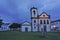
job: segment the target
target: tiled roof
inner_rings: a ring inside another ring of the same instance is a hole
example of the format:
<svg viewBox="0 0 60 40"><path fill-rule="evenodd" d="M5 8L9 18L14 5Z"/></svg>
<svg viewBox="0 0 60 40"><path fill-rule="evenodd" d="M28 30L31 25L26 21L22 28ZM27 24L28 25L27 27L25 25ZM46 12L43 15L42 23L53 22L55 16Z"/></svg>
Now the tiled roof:
<svg viewBox="0 0 60 40"><path fill-rule="evenodd" d="M60 22L60 20L54 20L56 21L51 21L51 23L58 22Z"/></svg>

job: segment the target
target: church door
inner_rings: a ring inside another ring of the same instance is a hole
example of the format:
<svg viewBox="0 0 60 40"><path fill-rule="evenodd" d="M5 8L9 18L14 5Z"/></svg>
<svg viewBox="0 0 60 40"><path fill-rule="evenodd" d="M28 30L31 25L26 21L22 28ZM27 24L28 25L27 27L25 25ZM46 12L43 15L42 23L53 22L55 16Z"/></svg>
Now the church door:
<svg viewBox="0 0 60 40"><path fill-rule="evenodd" d="M44 32L46 32L46 25L44 25Z"/></svg>
<svg viewBox="0 0 60 40"><path fill-rule="evenodd" d="M28 28L26 26L25 31L28 32Z"/></svg>

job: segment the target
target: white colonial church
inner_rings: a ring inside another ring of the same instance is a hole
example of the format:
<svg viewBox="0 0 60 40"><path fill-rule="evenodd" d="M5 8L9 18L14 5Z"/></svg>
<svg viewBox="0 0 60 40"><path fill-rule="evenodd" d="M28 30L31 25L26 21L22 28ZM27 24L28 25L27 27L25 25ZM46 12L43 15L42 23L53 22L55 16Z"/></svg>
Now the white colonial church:
<svg viewBox="0 0 60 40"><path fill-rule="evenodd" d="M33 7L30 9L31 21L32 22L26 22L28 21L23 22L20 28L10 28L10 26L14 23L4 23L0 17L0 31L6 31L15 30L19 30L23 32L39 32L43 31L48 32L54 32L52 31L56 32L54 31L60 31L60 18L59 20L51 21L50 18L50 14L49 16L46 12L42 12L39 16L38 13L37 8Z"/></svg>
<svg viewBox="0 0 60 40"><path fill-rule="evenodd" d="M43 30L47 32L50 32L51 27L49 26L51 26L50 23L50 15L46 14L46 12L42 12L41 15L38 15L38 13L37 8L33 7L30 9L31 15L31 23L27 22L25 22L22 24L21 31L23 32L27 32L25 31L32 32L30 31L35 32L42 31Z"/></svg>

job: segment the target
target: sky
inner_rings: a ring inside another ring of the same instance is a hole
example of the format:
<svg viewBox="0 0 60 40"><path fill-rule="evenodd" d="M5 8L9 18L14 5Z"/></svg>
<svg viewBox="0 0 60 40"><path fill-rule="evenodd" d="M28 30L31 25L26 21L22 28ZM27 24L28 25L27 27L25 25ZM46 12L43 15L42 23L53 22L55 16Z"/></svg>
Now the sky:
<svg viewBox="0 0 60 40"><path fill-rule="evenodd" d="M3 22L11 23L15 23L13 22L17 23L21 23L25 21L31 22L30 16L31 18L30 13L30 8L34 7L33 6L37 8L38 9L38 13L39 15L44 11L51 16L51 21L60 19L60 0L0 0L0 18L3 19Z"/></svg>

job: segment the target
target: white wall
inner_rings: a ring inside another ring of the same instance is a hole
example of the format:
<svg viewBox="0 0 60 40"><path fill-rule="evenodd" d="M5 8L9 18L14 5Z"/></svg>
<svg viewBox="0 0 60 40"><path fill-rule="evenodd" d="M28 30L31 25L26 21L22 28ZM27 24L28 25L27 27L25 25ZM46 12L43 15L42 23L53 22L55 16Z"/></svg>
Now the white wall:
<svg viewBox="0 0 60 40"><path fill-rule="evenodd" d="M32 30L33 32L38 31L38 19L32 19ZM34 20L36 20L36 23L34 23ZM34 28L35 27L37 28Z"/></svg>
<svg viewBox="0 0 60 40"><path fill-rule="evenodd" d="M47 25L47 32L50 32L51 30L51 29L50 25Z"/></svg>
<svg viewBox="0 0 60 40"><path fill-rule="evenodd" d="M2 31L7 31L9 29L8 25L2 25L1 28Z"/></svg>
<svg viewBox="0 0 60 40"><path fill-rule="evenodd" d="M22 33L23 32L25 32L25 28L27 27L28 28L28 32L32 31L31 30L31 26L23 26L21 28Z"/></svg>
<svg viewBox="0 0 60 40"><path fill-rule="evenodd" d="M38 30L38 26L33 26L32 29L33 27L33 32L39 31ZM35 28L34 29L34 27L35 27Z"/></svg>

